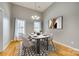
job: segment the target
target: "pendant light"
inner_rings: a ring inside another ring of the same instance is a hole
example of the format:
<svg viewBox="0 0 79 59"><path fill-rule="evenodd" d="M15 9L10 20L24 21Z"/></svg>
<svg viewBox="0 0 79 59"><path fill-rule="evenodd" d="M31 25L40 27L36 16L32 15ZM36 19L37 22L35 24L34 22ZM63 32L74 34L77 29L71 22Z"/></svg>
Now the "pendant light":
<svg viewBox="0 0 79 59"><path fill-rule="evenodd" d="M39 20L40 18L37 14L32 16L31 16L33 20ZM34 4L35 9L37 10L36 1Z"/></svg>

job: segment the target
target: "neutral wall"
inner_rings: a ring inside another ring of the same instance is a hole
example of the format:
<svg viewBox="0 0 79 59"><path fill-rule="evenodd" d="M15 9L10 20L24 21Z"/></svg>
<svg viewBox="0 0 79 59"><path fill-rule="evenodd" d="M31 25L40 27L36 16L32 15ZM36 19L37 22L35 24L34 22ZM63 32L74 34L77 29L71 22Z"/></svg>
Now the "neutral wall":
<svg viewBox="0 0 79 59"><path fill-rule="evenodd" d="M2 10L0 8L0 52L3 48L3 30L2 23L3 25L2 16Z"/></svg>
<svg viewBox="0 0 79 59"><path fill-rule="evenodd" d="M33 28L33 19L31 17L32 15L36 15L36 14L40 16L41 17L41 13L27 8L16 5L12 4L12 10L11 8L12 12L12 22L11 20L12 24L12 27L11 25L12 32L11 30L12 34L12 40L13 38L14 34L13 36L14 32L14 22L15 18L17 18L22 19L26 21L26 26L25 24L26 28L25 31L26 29L26 35L28 33L32 33L34 31ZM43 19L39 19L41 20Z"/></svg>
<svg viewBox="0 0 79 59"><path fill-rule="evenodd" d="M8 45L10 41L10 4L9 3L5 3L5 2L4 3L2 2L0 3L0 8L2 9L2 13L3 15L1 16L1 19L0 19L1 21L0 21L0 32L2 32L0 33L1 35L0 36L2 36L2 38L0 39L0 51L4 50ZM4 22L4 18L6 17L6 19L5 18L6 22L5 23L3 23ZM1 29L3 29L1 30ZM6 28L5 28L6 27ZM1 33L2 33L2 34Z"/></svg>
<svg viewBox="0 0 79 59"><path fill-rule="evenodd" d="M79 3L75 2L70 2L72 3L66 2L57 2L53 4L44 12L43 17L44 26L42 27L44 27L43 30L45 32L50 31L51 29L48 28L48 20L49 20L54 17L57 16L63 16L63 29L61 30L54 30L56 29L53 30L52 31L54 40L58 41L59 42L72 47L75 48L79 49Z"/></svg>

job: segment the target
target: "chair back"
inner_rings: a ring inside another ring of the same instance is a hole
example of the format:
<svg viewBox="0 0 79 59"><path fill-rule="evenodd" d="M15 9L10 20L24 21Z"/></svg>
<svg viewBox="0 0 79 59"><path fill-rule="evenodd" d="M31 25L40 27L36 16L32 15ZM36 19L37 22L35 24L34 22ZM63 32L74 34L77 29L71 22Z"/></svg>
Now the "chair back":
<svg viewBox="0 0 79 59"><path fill-rule="evenodd" d="M23 42L23 46L27 47L31 47L29 46L33 45L31 41L29 41L29 39L27 37L23 36L21 36L21 38Z"/></svg>

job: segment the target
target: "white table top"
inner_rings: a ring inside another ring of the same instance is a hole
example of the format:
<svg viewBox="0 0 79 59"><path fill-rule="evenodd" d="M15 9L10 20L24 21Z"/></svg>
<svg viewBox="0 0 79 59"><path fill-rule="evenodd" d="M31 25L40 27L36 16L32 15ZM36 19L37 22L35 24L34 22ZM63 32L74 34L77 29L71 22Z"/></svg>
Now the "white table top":
<svg viewBox="0 0 79 59"><path fill-rule="evenodd" d="M30 38L37 39L48 38L49 38L49 35L42 35L44 34L38 35L34 34L30 34L28 35L32 37Z"/></svg>

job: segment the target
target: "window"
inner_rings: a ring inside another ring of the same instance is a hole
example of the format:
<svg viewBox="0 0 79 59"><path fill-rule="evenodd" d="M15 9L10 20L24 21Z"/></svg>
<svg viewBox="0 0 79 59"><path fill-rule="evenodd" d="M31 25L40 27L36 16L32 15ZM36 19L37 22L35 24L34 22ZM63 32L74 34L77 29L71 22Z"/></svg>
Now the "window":
<svg viewBox="0 0 79 59"><path fill-rule="evenodd" d="M34 32L40 32L41 30L41 25L40 21L34 21Z"/></svg>
<svg viewBox="0 0 79 59"><path fill-rule="evenodd" d="M15 24L15 37L19 37L20 34L25 34L25 21L24 20L16 19Z"/></svg>

